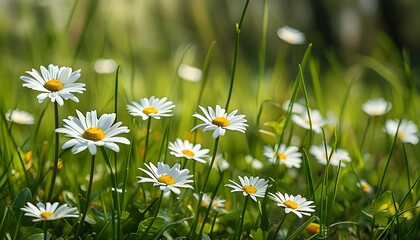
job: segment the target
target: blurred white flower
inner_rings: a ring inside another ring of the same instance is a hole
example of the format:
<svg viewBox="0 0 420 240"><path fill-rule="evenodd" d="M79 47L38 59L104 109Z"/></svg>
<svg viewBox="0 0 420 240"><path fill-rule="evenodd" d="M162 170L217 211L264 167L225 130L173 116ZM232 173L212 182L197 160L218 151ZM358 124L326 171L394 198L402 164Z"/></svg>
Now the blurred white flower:
<svg viewBox="0 0 420 240"><path fill-rule="evenodd" d="M226 200L222 199L219 197L215 197L212 202L212 206L211 208L217 211L227 211L223 208L225 207ZM211 201L211 197L208 194L204 193L202 197L201 203L200 205L205 208L207 208L209 205ZM199 195L195 193L193 195L198 201L199 199Z"/></svg>
<svg viewBox="0 0 420 240"><path fill-rule="evenodd" d="M410 143L414 145L415 145L419 142L417 125L413 122L414 121L403 119L400 124L399 129L398 127L399 121L397 120L388 120L385 125L384 130L387 134L393 137L396 133L398 128L398 131L397 137L401 142L406 143Z"/></svg>
<svg viewBox="0 0 420 240"><path fill-rule="evenodd" d="M34 124L34 119L33 115L27 112L17 109L12 109L14 110L9 110L5 115L7 120L17 124L25 124L27 125Z"/></svg>
<svg viewBox="0 0 420 240"><path fill-rule="evenodd" d="M389 102L388 102L381 98L377 98L379 99L372 99L363 104L362 108L364 112L371 116L379 116L383 115L391 110L392 106L393 105Z"/></svg>
<svg viewBox="0 0 420 240"><path fill-rule="evenodd" d="M202 70L198 68L191 66L183 64L182 63L179 67L178 72L178 76L183 79L189 81L193 82L197 82L201 80L202 76Z"/></svg>
<svg viewBox="0 0 420 240"><path fill-rule="evenodd" d="M172 101L167 101L166 97L160 99L153 96L149 98L143 98L138 102L133 102L127 105L128 112L133 116L140 116L143 120L147 120L150 116L156 119L160 119L162 117L168 117L173 115L172 110L175 106Z"/></svg>
<svg viewBox="0 0 420 240"><path fill-rule="evenodd" d="M253 169L258 170L263 168L263 163L259 160L254 158L250 155L246 155L245 158L245 162L249 164L250 164Z"/></svg>
<svg viewBox="0 0 420 240"><path fill-rule="evenodd" d="M242 192L244 196L250 196L255 202L257 201L257 197L259 197L263 198L265 195L266 190L268 186L268 181L258 177L249 177L249 178L246 176L242 178L242 177L238 176L239 180L240 180L240 184L237 183L231 180L228 180L233 184L226 184L225 186L232 188L231 192Z"/></svg>
<svg viewBox="0 0 420 240"><path fill-rule="evenodd" d="M364 191L368 193L372 193L373 191L373 189L370 184L369 184L365 181L367 180L361 179L360 180L357 184L358 187L360 188Z"/></svg>
<svg viewBox="0 0 420 240"><path fill-rule="evenodd" d="M293 105L291 112L293 113L297 113L298 114L303 112L306 111L306 107L301 104L297 102L294 102ZM289 100L288 100L284 102L282 106L283 110L288 111L289 107L289 105L292 105L292 102Z"/></svg>
<svg viewBox="0 0 420 240"><path fill-rule="evenodd" d="M95 61L94 66L95 71L100 74L108 74L112 73L116 70L117 66L116 62L112 59L108 59L100 58Z"/></svg>
<svg viewBox="0 0 420 240"><path fill-rule="evenodd" d="M76 218L80 216L77 208L71 208L66 204L59 206L59 202L55 202L52 204L48 201L45 206L41 201L36 206L29 202L27 202L27 206L21 209L25 214L23 215L35 218L32 222L45 221L50 221L66 217L72 217Z"/></svg>
<svg viewBox="0 0 420 240"><path fill-rule="evenodd" d="M348 152L342 149L335 149L335 151L331 154L332 149L329 145L325 146L323 143L319 145L312 145L310 149L310 153L316 158L319 163L326 166L329 160L331 166L338 166L342 160L343 161L349 162L352 160L349 156ZM343 167L347 166L342 162L341 165Z"/></svg>
<svg viewBox="0 0 420 240"><path fill-rule="evenodd" d="M321 127L323 127L327 122L323 118L321 114L318 110L311 110L309 111L310 115L310 119L309 120L309 116L307 111L300 112L302 113L292 115L292 119L294 123L306 129L311 129L311 126L314 132L318 134L322 133L322 131Z"/></svg>
<svg viewBox="0 0 420 240"><path fill-rule="evenodd" d="M277 30L277 34L279 37L281 39L290 44L295 45L300 45L305 43L306 39L305 34L300 31L296 29L292 28L288 26L283 26L285 27L282 27Z"/></svg>
<svg viewBox="0 0 420 240"><path fill-rule="evenodd" d="M225 171L225 170L229 169L230 166L228 161L224 158L223 154L217 154L213 163L213 165L212 167L217 169L221 171ZM211 160L210 159L209 164L211 163Z"/></svg>

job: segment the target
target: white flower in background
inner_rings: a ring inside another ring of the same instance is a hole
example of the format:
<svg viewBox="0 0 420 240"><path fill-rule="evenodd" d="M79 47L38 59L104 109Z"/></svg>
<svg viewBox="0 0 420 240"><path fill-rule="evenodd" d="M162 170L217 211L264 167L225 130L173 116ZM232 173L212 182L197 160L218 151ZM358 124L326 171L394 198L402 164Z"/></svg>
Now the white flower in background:
<svg viewBox="0 0 420 240"><path fill-rule="evenodd" d="M231 192L242 192L244 196L249 196L255 201L257 201L257 197L259 197L263 198L265 195L266 190L268 186L268 181L258 177L249 177L249 178L246 176L242 178L242 177L238 176L239 180L240 180L240 184L237 183L231 180L228 180L233 184L226 184L225 186L232 188Z"/></svg>
<svg viewBox="0 0 420 240"><path fill-rule="evenodd" d="M292 115L292 119L294 123L306 129L311 129L311 126L314 132L318 134L322 133L322 129L321 129L327 122L323 118L321 114L318 110L310 110L310 118L309 120L309 116L307 111L300 112L302 113Z"/></svg>
<svg viewBox="0 0 420 240"><path fill-rule="evenodd" d="M221 108L218 104L215 109L208 107L208 112L204 107L198 106L204 114L204 116L197 113L193 114L193 116L205 122L194 127L191 131L193 131L198 128L203 127L203 132L210 131L214 131L212 136L215 138L222 136L226 133L226 130L232 130L239 131L243 133L245 132L247 126L246 122L245 115L235 115L239 110L235 110L228 114L227 114L225 109Z"/></svg>
<svg viewBox="0 0 420 240"><path fill-rule="evenodd" d="M368 184L366 180L362 179L360 179L360 180L357 184L357 186L367 193L372 193L373 191L373 189L370 184Z"/></svg>
<svg viewBox="0 0 420 240"><path fill-rule="evenodd" d="M133 102L127 105L128 112L133 116L140 116L143 120L147 120L150 116L156 119L160 119L162 117L168 117L173 115L172 110L175 106L172 101L167 101L166 97L160 99L153 96L149 98L151 99L146 98L142 98L139 102Z"/></svg>
<svg viewBox="0 0 420 240"><path fill-rule="evenodd" d="M5 116L7 120L17 124L22 124L29 125L34 124L34 119L33 115L27 112L18 109L14 109L8 111Z"/></svg>
<svg viewBox="0 0 420 240"><path fill-rule="evenodd" d="M319 144L321 145L315 145L311 146L310 151L311 154L316 158L319 163L326 166L329 160L331 166L337 166L341 163L339 162L342 161L350 162L351 160L347 151L342 149L335 149L331 156L332 147L331 149L331 147L327 145L326 148L324 144ZM346 166L344 162L342 162L340 166L345 167Z"/></svg>
<svg viewBox="0 0 420 240"><path fill-rule="evenodd" d="M227 211L223 208L225 207L226 200L222 199L218 197L215 197L212 202L212 204L211 208L217 211ZM200 205L205 208L207 208L209 205L211 201L211 197L208 194L204 193L202 197L201 203ZM194 193L193 195L198 201L199 199L199 195Z"/></svg>
<svg viewBox="0 0 420 240"><path fill-rule="evenodd" d="M390 120L386 121L386 124L384 130L387 134L393 137L396 133L398 128L398 131L397 137L401 142L406 143L410 143L414 145L415 145L419 142L417 125L413 122L414 121L403 119L400 124L399 129L398 127L399 121L397 120Z"/></svg>
<svg viewBox="0 0 420 240"><path fill-rule="evenodd" d="M95 61L94 66L95 71L100 74L108 74L112 73L116 70L117 66L117 63L112 59L108 59L100 58Z"/></svg>
<svg viewBox="0 0 420 240"><path fill-rule="evenodd" d="M288 101L284 102L282 106L283 110L288 111L290 105L292 105L292 109L292 113L296 113L299 114L306 111L306 107L301 104L297 102L295 102L294 101L293 106L292 103L290 100L286 100Z"/></svg>
<svg viewBox="0 0 420 240"><path fill-rule="evenodd" d="M289 26L286 26L282 27L277 30L277 34L279 38L288 43L294 45L300 45L305 43L306 39L305 34L298 30L290 27Z"/></svg>
<svg viewBox="0 0 420 240"><path fill-rule="evenodd" d="M221 171L225 171L225 170L229 169L230 166L228 161L224 158L223 154L217 154L213 163L213 165L212 167L217 169ZM210 156L209 165L211 162L211 158Z"/></svg>
<svg viewBox="0 0 420 240"><path fill-rule="evenodd" d="M172 168L167 164L161 163L163 162L158 162L157 168L151 161L148 166L145 162L145 164L148 170L142 168L138 168L150 177L142 177L138 176L139 180L138 183L144 183L149 182L153 183L153 186L157 186L165 193L171 191L176 194L180 194L181 192L180 188L188 188L193 189L193 187L188 184L194 181L188 179L192 177L192 175L188 175L189 171L188 169L180 169L180 164L175 164Z"/></svg>
<svg viewBox="0 0 420 240"><path fill-rule="evenodd" d="M274 147L270 146L264 146L263 151L264 156L268 158L270 162L274 164L277 160L278 158L281 165L282 164L286 165L286 167L291 168L293 167L300 168L302 160L301 159L302 155L299 151L299 149L295 146L291 146L287 147L285 144L281 144L280 147L277 143Z"/></svg>
<svg viewBox="0 0 420 240"><path fill-rule="evenodd" d="M310 216L311 212L315 212L315 206L311 205L314 201L307 201L306 198L301 197L301 195L294 196L292 195L288 195L286 192L283 196L283 194L279 192L274 193L276 194L270 193L268 193L270 198L274 201L276 202L279 207L284 207L285 209L286 214L290 213L291 212L295 214L301 219L303 215Z"/></svg>
<svg viewBox="0 0 420 240"><path fill-rule="evenodd" d="M122 122L118 122L114 124L116 117L116 113L107 114L103 114L98 120L96 111L87 112L85 117L80 111L76 110L78 118L71 116L67 119L62 120L65 122L64 128L60 128L56 129L56 132L65 134L66 137L70 137L71 139L62 145L62 149L72 147L71 152L74 154L78 153L88 148L89 152L93 155L95 155L97 151L97 147L103 146L119 153L120 147L115 143L130 144L129 140L123 137L116 136L123 133L128 133L129 129L125 126L121 127Z"/></svg>
<svg viewBox="0 0 420 240"><path fill-rule="evenodd" d="M192 159L202 163L206 163L206 160L202 159L208 157L207 153L209 153L210 149L201 149L201 145L199 144L194 145L187 140L182 141L181 139L177 138L175 142L174 143L170 142L169 145L169 149L171 150L170 154L175 156L176 157L182 157L188 159Z"/></svg>
<svg viewBox="0 0 420 240"><path fill-rule="evenodd" d="M253 169L258 170L262 169L264 165L263 164L260 160L253 158L253 156L251 155L246 155L245 158L245 162L250 165Z"/></svg>
<svg viewBox="0 0 420 240"><path fill-rule="evenodd" d="M57 102L61 107L64 103L63 99L64 101L69 99L75 102L79 102L79 99L72 93L83 93L85 85L84 83L75 83L81 75L80 73L80 69L73 72L72 68L66 67L60 67L50 64L47 69L43 66L40 67L42 73L40 73L34 69L25 72L31 76L21 76L20 79L24 81L23 87L31 88L32 89L41 92L37 97L39 103L43 102L45 99L49 98L53 102L57 101Z"/></svg>
<svg viewBox="0 0 420 240"><path fill-rule="evenodd" d="M178 72L178 76L183 79L189 81L193 82L197 82L201 80L202 78L202 70L198 68L191 66L183 64L182 63L179 67Z"/></svg>
<svg viewBox="0 0 420 240"><path fill-rule="evenodd" d="M380 116L385 114L391 110L392 106L393 105L389 102L388 102L381 98L377 98L379 99L372 99L363 104L362 108L364 112L371 116Z"/></svg>
<svg viewBox="0 0 420 240"><path fill-rule="evenodd" d="M21 209L25 214L23 215L35 218L32 222L45 221L50 221L62 218L68 217L72 217L76 218L79 217L79 213L76 207L71 208L66 204L59 206L59 202L55 202L52 204L48 201L45 206L43 203L39 202L36 206L29 202L27 202L27 206Z"/></svg>

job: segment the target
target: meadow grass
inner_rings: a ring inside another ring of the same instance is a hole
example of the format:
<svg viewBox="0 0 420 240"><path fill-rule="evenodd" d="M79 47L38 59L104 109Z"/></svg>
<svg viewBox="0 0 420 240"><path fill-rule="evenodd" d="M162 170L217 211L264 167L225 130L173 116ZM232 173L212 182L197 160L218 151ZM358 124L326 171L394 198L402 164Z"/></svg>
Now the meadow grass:
<svg viewBox="0 0 420 240"><path fill-rule="evenodd" d="M247 14L253 3L246 0L236 7L234 19L225 18L230 40L211 39L217 26L201 4L193 5L202 17L192 16L200 27L195 40L185 40L180 25L168 25L161 19L176 18L176 3L165 5L160 1L127 4L95 0L91 1L68 1L63 5L45 5L20 1L11 4L3 14L17 21L15 27L7 20L0 28L1 65L0 75L4 90L0 97L0 239L345 239L420 239L419 153L417 129L406 130L405 120L411 120L417 127L419 120L418 66L412 65L409 50L398 50L386 36L380 36L377 48L369 55L350 54L353 60L350 65L342 64L338 52L326 51L322 56L314 54L315 44L293 45L282 42L277 49L266 43L270 40L270 1L261 2L261 34L255 51L257 58L253 60L241 46L245 42L242 33L247 31ZM70 138L54 130L65 125L63 120L76 115L76 109L84 114L95 109L99 115L115 112L115 120L131 131L119 133L129 144L118 143L119 149L98 146L95 154L89 149L73 154L70 148L61 148ZM80 102L65 100L63 106L48 99L39 104L36 97L40 93L22 86L23 81L18 79L32 69L39 71L41 65L51 64L82 70L77 82L86 84L86 91L75 94ZM160 119L130 115L127 105L152 96L172 102L176 106ZM48 203L64 204L77 209L77 216L61 217L56 213L29 218L22 209L30 203ZM209 122L220 128L228 127L224 135L212 136L213 131L190 130L203 122L204 110L214 109L217 104L232 114ZM208 151L204 164L191 158L191 149L182 157L175 157L169 147L179 138ZM369 115L361 109L367 100L383 98L391 107L381 114ZM34 115L34 124L21 124L5 114L12 109L21 109ZM150 164L181 168L156 176L155 185L146 179ZM201 72L200 81L188 81L178 73L183 64L196 66ZM284 162L293 160L279 148L281 144L297 147L298 167L291 167ZM113 58L116 64L109 73L100 72L94 65L98 58ZM172 181L181 169L187 169L190 176L177 192ZM243 114L246 121L238 124L246 129L228 129L235 126L232 116L238 117ZM134 8L138 10L147 24L133 18ZM279 202L272 196L280 192L286 199ZM387 128L390 120L395 120L395 129ZM56 14L59 8L66 7L62 17ZM305 199L312 208L304 210ZM271 147L271 158L265 153ZM315 154L317 146L322 154ZM299 122L298 117L308 118Z"/></svg>

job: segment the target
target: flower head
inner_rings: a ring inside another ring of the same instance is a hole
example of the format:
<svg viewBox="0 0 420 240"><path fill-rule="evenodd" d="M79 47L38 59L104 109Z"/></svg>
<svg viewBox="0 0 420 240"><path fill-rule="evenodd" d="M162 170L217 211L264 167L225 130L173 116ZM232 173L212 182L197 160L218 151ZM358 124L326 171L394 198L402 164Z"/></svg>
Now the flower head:
<svg viewBox="0 0 420 240"><path fill-rule="evenodd" d="M304 44L306 39L304 33L296 29L292 28L288 26L285 26L278 29L277 34L279 37L281 39L288 43L293 45L297 45Z"/></svg>
<svg viewBox="0 0 420 240"><path fill-rule="evenodd" d="M226 133L226 130L232 130L239 131L244 133L248 125L246 124L247 120L245 119L245 115L236 115L238 110L234 110L229 114L227 114L225 109L221 108L218 104L215 109L208 107L208 111L203 107L199 106L204 114L204 116L197 113L193 114L193 116L205 122L194 127L191 131L193 131L198 128L203 127L203 131L214 131L212 136L215 138L222 136Z"/></svg>
<svg viewBox="0 0 420 240"><path fill-rule="evenodd" d="M173 115L172 110L175 106L172 101L167 101L166 97L160 99L153 96L149 98L143 98L138 102L133 102L127 105L128 112L133 116L140 116L143 120L147 120L150 116L156 119L160 119L162 117L168 117Z"/></svg>
<svg viewBox="0 0 420 240"><path fill-rule="evenodd" d="M285 143L280 145L280 147L277 143L274 147L270 146L265 146L263 150L264 154L269 160L271 163L275 163L278 158L280 163L285 165L289 168L293 167L300 168L302 160L301 159L302 155L297 147L293 146L286 147Z"/></svg>
<svg viewBox="0 0 420 240"><path fill-rule="evenodd" d="M179 67L178 72L178 76L184 79L185 80L192 82L197 82L201 80L202 78L202 70L198 68L191 66L183 64L182 63Z"/></svg>
<svg viewBox="0 0 420 240"><path fill-rule="evenodd" d="M340 161L343 161L350 162L351 160L347 151L342 149L335 149L335 151L331 153L332 150L330 146L326 146L323 144L319 144L321 145L315 145L311 146L310 151L310 152L317 160L320 164L327 165L328 161L332 166L338 166L340 163ZM347 166L342 162L341 165L343 167Z"/></svg>
<svg viewBox="0 0 420 240"><path fill-rule="evenodd" d="M26 125L34 124L34 119L33 115L27 112L17 109L12 109L14 110L9 110L5 115L7 120L17 124L28 124Z"/></svg>
<svg viewBox="0 0 420 240"><path fill-rule="evenodd" d="M290 106L292 108L291 111L293 113L298 113L298 114L303 112L306 111L306 107L303 105L297 102L293 102L293 103L289 100L288 100L284 102L282 106L283 110L288 111Z"/></svg>
<svg viewBox="0 0 420 240"><path fill-rule="evenodd" d="M291 212L295 214L301 219L303 215L310 216L310 212L315 212L315 206L311 205L314 201L307 201L306 198L301 197L301 195L294 196L292 195L288 195L286 192L283 196L283 194L279 192L274 193L276 194L270 193L268 193L270 198L274 201L276 202L279 207L284 207L285 209L286 214L290 213Z"/></svg>
<svg viewBox="0 0 420 240"><path fill-rule="evenodd" d="M188 169L184 169L180 170L180 164L175 164L171 169L169 165L159 162L157 168L151 161L149 164L145 164L148 170L142 168L138 168L150 177L142 177L138 176L139 180L139 183L149 182L153 183L153 186L159 186L160 190L166 193L170 191L176 194L180 194L181 190L178 188L188 188L193 189L193 187L188 184L194 181L189 179L193 175L188 175L189 171Z"/></svg>
<svg viewBox="0 0 420 240"><path fill-rule="evenodd" d="M397 137L401 142L406 143L410 143L414 145L415 145L419 142L417 125L413 122L414 121L403 119L400 124L399 128L398 128L399 122L400 121L394 120L389 120L387 121L385 126L384 131L391 136L395 136L396 132L397 134ZM397 128L398 129L398 134L397 132Z"/></svg>
<svg viewBox="0 0 420 240"><path fill-rule="evenodd" d="M233 188L234 189L230 191L232 192L242 192L244 196L249 196L255 201L257 201L256 197L264 197L266 190L268 186L268 181L258 177L249 177L249 179L246 175L245 177L238 176L239 180L240 180L240 184L237 183L231 180L228 180L233 184L226 184L225 186Z"/></svg>
<svg viewBox="0 0 420 240"><path fill-rule="evenodd" d="M377 98L379 99L372 99L363 104L362 108L364 112L371 116L379 116L383 115L392 109L392 104L388 102L381 98Z"/></svg>
<svg viewBox="0 0 420 240"><path fill-rule="evenodd" d="M319 233L320 231L320 224L316 223L311 223L306 227L306 231L310 236L311 234L311 236Z"/></svg>
<svg viewBox="0 0 420 240"><path fill-rule="evenodd" d="M37 96L37 98L40 103L49 97L52 102L58 101L57 102L61 107L64 103L63 99L65 100L69 99L75 102L79 102L79 99L72 93L83 93L85 85L84 83L75 83L81 75L80 73L80 69L73 72L71 67L60 67L50 64L47 69L43 66L40 67L41 73L34 69L25 72L31 76L21 76L20 79L24 81L23 87L31 88L42 93Z"/></svg>
<svg viewBox="0 0 420 240"><path fill-rule="evenodd" d="M187 140L182 141L181 139L177 138L177 140L173 143L169 143L169 149L171 150L170 154L174 155L176 157L183 157L187 159L192 159L202 163L206 163L206 160L202 159L209 156L206 154L211 150L207 149L201 149L201 145L199 144L194 145Z"/></svg>
<svg viewBox="0 0 420 240"><path fill-rule="evenodd" d="M221 154L217 154L213 163L213 165L212 167L217 169L221 171L225 171L225 170L229 169L230 166L228 161L224 158L223 154L219 153ZM211 161L211 159L209 162L210 165Z"/></svg>
<svg viewBox="0 0 420 240"><path fill-rule="evenodd" d="M211 198L208 194L204 193L202 197L201 203L200 205L205 208L206 208L209 206L210 202L213 202L210 204L212 204L211 208L217 211L225 211L224 207L225 207L226 200L216 197L211 201L212 199ZM194 193L195 194L193 194L196 199L199 200L199 195Z"/></svg>
<svg viewBox="0 0 420 240"><path fill-rule="evenodd" d="M310 119L307 111L304 111L300 113L292 115L292 119L294 123L306 129L312 129L315 133L320 134L322 131L321 127L325 125L327 123L323 118L321 114L318 110L310 110L309 112L310 116Z"/></svg>
<svg viewBox="0 0 420 240"><path fill-rule="evenodd" d="M85 117L80 111L76 110L78 118L71 116L67 119L62 120L65 122L64 128L60 128L56 129L56 132L65 134L66 137L73 138L62 145L62 149L72 147L71 151L74 154L78 153L88 148L91 154L95 155L99 146L103 146L119 153L119 146L115 143L130 144L130 141L126 138L116 136L122 133L127 133L130 131L126 126L120 127L122 123L118 122L114 124L116 117L116 113L107 114L103 114L98 120L96 110L87 112Z"/></svg>
<svg viewBox="0 0 420 240"><path fill-rule="evenodd" d="M43 203L39 202L36 206L29 202L27 202L27 206L21 209L25 214L23 215L33 217L33 222L44 221L50 221L66 217L72 217L76 218L80 216L77 208L71 208L66 204L59 206L58 201L52 204L48 201L45 206Z"/></svg>
<svg viewBox="0 0 420 240"><path fill-rule="evenodd" d="M361 180L357 183L357 186L363 190L364 192L368 193L372 193L373 191L373 190L372 186L368 183L367 182L367 181L363 179L359 179Z"/></svg>

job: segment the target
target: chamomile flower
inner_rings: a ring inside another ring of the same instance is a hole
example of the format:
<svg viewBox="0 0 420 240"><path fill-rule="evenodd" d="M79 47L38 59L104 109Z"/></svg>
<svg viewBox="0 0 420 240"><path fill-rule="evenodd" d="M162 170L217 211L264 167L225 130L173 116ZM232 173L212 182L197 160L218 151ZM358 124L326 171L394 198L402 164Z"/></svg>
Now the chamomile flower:
<svg viewBox="0 0 420 240"><path fill-rule="evenodd" d="M240 180L240 184L237 183L231 180L228 180L233 184L227 184L224 186L229 187L234 189L230 191L232 192L241 192L245 196L250 196L255 202L257 201L257 197L264 197L266 190L268 186L268 181L258 177L252 177L243 176L245 177L238 176L239 180Z"/></svg>
<svg viewBox="0 0 420 240"><path fill-rule="evenodd" d="M278 29L277 34L279 38L288 43L293 45L297 45L304 44L306 39L305 34L300 31L296 29L292 28L288 26L285 26Z"/></svg>
<svg viewBox="0 0 420 240"><path fill-rule="evenodd" d="M221 171L225 171L225 170L229 169L230 165L228 161L224 158L223 154L219 153L221 154L217 154L213 163L213 165L212 167ZM210 165L211 163L211 157L209 163Z"/></svg>
<svg viewBox="0 0 420 240"><path fill-rule="evenodd" d="M207 208L209 205L211 201L212 203L212 207L211 208L217 211L225 211L224 207L225 207L226 200L219 198L221 197L215 197L212 202L211 200L211 198L208 194L204 193L202 197L201 204L202 207ZM194 193L193 195L198 201L199 199L199 195Z"/></svg>
<svg viewBox="0 0 420 240"><path fill-rule="evenodd" d="M127 105L128 112L133 116L141 116L142 120L146 120L152 117L156 119L160 119L162 117L168 117L173 115L172 110L175 106L172 101L167 101L166 96L160 99L153 96L149 98L143 98L138 102L133 102Z"/></svg>
<svg viewBox="0 0 420 240"><path fill-rule="evenodd" d="M178 72L178 76L183 79L187 81L193 82L197 82L201 80L202 78L202 70L200 69L189 65L181 64L179 67Z"/></svg>
<svg viewBox="0 0 420 240"><path fill-rule="evenodd" d="M279 145L277 143L274 147L270 146L265 146L263 149L264 156L266 156L269 160L269 161L274 164L278 158L281 165L282 164L286 165L286 167L291 168L293 167L300 168L302 160L301 161L302 154L300 153L298 148L294 146L290 146L288 147L284 144Z"/></svg>
<svg viewBox="0 0 420 240"><path fill-rule="evenodd" d="M80 111L76 110L78 118L71 116L67 119L63 120L65 124L63 128L56 129L56 132L65 134L66 137L73 138L62 145L62 149L71 148L72 146L71 153L76 154L86 149L93 155L95 155L97 151L97 147L103 146L119 153L120 147L115 143L130 144L129 140L123 137L118 137L117 135L130 132L126 126L120 127L122 123L118 122L114 124L116 117L116 113L104 114L98 119L96 110L94 111L87 112L85 117Z"/></svg>
<svg viewBox="0 0 420 240"><path fill-rule="evenodd" d="M373 190L372 186L368 183L367 182L367 181L363 179L359 179L361 180L357 183L357 186L363 190L364 192L368 193L372 193L373 191Z"/></svg>
<svg viewBox="0 0 420 240"><path fill-rule="evenodd" d="M192 177L192 175L188 175L189 171L188 169L180 169L180 164L175 164L172 168L167 164L161 163L163 162L158 162L157 168L151 161L149 164L144 163L148 169L138 168L150 177L142 177L138 176L139 180L138 182L141 183L149 182L153 183L153 186L158 186L163 193L167 193L167 192L171 191L176 194L180 194L181 192L180 188L188 188L193 189L193 187L188 184L194 181L188 179Z"/></svg>
<svg viewBox="0 0 420 240"><path fill-rule="evenodd" d="M321 145L315 145L311 146L310 151L310 152L317 160L320 164L327 165L328 161L330 162L330 165L334 166L338 166L340 163L340 161L343 161L350 162L351 160L347 151L342 149L335 149L331 156L331 152L332 150L330 146L326 146L323 144L319 144ZM342 162L341 165L343 167L347 166Z"/></svg>
<svg viewBox="0 0 420 240"><path fill-rule="evenodd" d="M183 157L187 159L192 159L202 163L206 163L206 160L202 159L209 156L206 154L209 153L210 149L201 149L201 145L199 144L194 145L187 140L182 141L182 140L178 138L174 143L170 142L169 145L169 149L171 150L170 154L174 155L176 157Z"/></svg>
<svg viewBox="0 0 420 240"><path fill-rule="evenodd" d="M276 202L277 206L282 207L286 208L285 209L286 214L289 214L291 212L295 214L301 219L303 215L310 216L310 212L315 212L315 206L311 205L314 201L307 201L306 198L301 197L301 195L294 196L292 195L288 195L286 192L283 196L283 194L279 192L274 193L276 194L270 193L268 193L270 198L274 201Z"/></svg>
<svg viewBox="0 0 420 240"><path fill-rule="evenodd" d="M12 109L14 110L9 110L5 115L7 120L17 124L22 124L29 125L34 124L34 119L33 115L27 112L17 109Z"/></svg>
<svg viewBox="0 0 420 240"><path fill-rule="evenodd" d="M385 114L391 110L392 106L392 104L388 102L381 98L377 98L379 99L372 99L363 104L362 108L364 112L371 116L380 116Z"/></svg>
<svg viewBox="0 0 420 240"><path fill-rule="evenodd" d="M288 111L290 106L291 107L292 107L291 111L292 113L296 113L298 114L303 112L306 111L306 107L303 105L297 102L293 102L293 105L292 102L289 100L288 100L284 102L282 106L283 110Z"/></svg>
<svg viewBox="0 0 420 240"><path fill-rule="evenodd" d="M322 128L327 122L323 118L321 114L318 110L311 110L309 111L310 115L310 119L307 111L300 112L302 113L292 115L292 119L294 123L306 129L312 129L315 133L320 134L322 131L321 127Z"/></svg>
<svg viewBox="0 0 420 240"><path fill-rule="evenodd" d="M54 202L52 205L49 201L45 204L40 201L36 206L29 202L27 202L27 206L21 209L25 214L23 215L35 218L32 222L45 221L50 221L62 218L68 217L72 217L76 218L79 217L79 213L76 207L71 208L66 204L59 206L59 202Z"/></svg>
<svg viewBox="0 0 420 240"><path fill-rule="evenodd" d="M32 89L41 92L37 97L39 103L43 102L45 99L49 98L53 102L57 101L57 102L61 107L64 103L64 101L69 99L75 102L79 102L79 99L72 93L83 93L85 85L84 83L75 83L81 75L80 73L80 69L73 72L71 67L60 67L50 64L47 69L43 66L40 67L41 73L34 69L25 72L31 76L21 76L20 79L24 81L23 87L31 88Z"/></svg>
<svg viewBox="0 0 420 240"><path fill-rule="evenodd" d="M199 106L205 116L197 113L193 114L193 116L205 122L194 127L191 131L193 131L198 128L203 127L203 132L210 131L214 131L212 136L215 138L225 135L226 130L232 130L239 131L244 133L248 125L246 124L247 120L245 119L245 115L235 115L239 110L235 110L228 114L227 114L225 109L222 108L217 104L215 110L209 106L207 111L204 107Z"/></svg>
<svg viewBox="0 0 420 240"><path fill-rule="evenodd" d="M384 130L387 134L391 136L395 136L396 132L397 134L397 137L401 142L406 143L410 143L414 145L415 145L419 142L417 125L413 122L414 121L403 119L400 124L399 129L398 127L399 121L395 120L388 120L385 125ZM398 133L397 133L397 129L398 129Z"/></svg>

